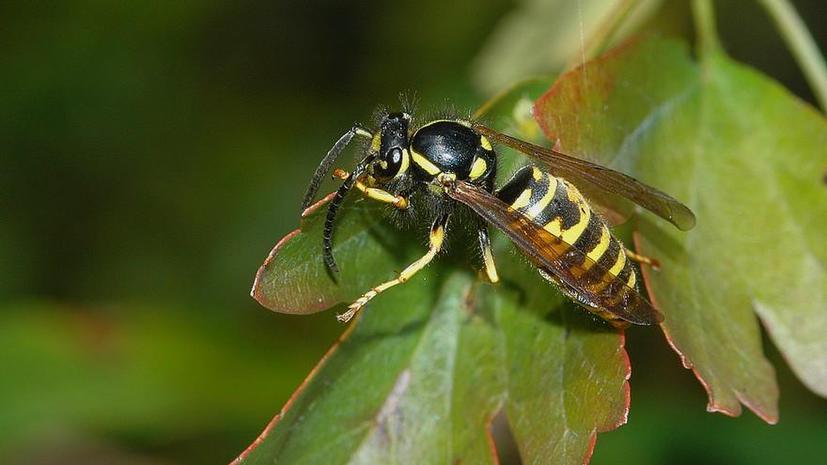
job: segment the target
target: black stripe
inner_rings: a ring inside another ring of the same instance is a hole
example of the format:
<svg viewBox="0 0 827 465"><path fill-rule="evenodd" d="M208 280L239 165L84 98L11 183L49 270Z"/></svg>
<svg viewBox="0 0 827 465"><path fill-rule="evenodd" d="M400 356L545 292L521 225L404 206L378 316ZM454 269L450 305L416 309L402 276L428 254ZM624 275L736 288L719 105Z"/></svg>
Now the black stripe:
<svg viewBox="0 0 827 465"><path fill-rule="evenodd" d="M535 216L534 221L540 224L545 225L554 220L560 213L559 201L557 200L560 198L565 198L565 188L558 178L557 180L554 195L550 202ZM543 196L548 192L548 187L551 183L550 175L544 175L544 181L546 181L546 189L544 189ZM532 200L532 205L536 204L543 197L539 197L536 202Z"/></svg>
<svg viewBox="0 0 827 465"><path fill-rule="evenodd" d="M592 213L586 228L575 242L574 247L580 250L584 253L587 254L593 250L599 243L602 233L602 228L603 224L599 217Z"/></svg>
<svg viewBox="0 0 827 465"><path fill-rule="evenodd" d="M626 256L626 261L622 270L618 275L618 279L622 281L624 284L627 283L630 274L635 273L635 267L631 260Z"/></svg>
<svg viewBox="0 0 827 465"><path fill-rule="evenodd" d="M558 178L554 196L547 206L537 215L536 220L541 224L546 224L558 217L562 219L561 228L564 230L571 228L579 222L581 217L580 207L577 203L570 200L568 194L568 188L562 179Z"/></svg>
<svg viewBox="0 0 827 465"><path fill-rule="evenodd" d="M528 188L533 181L531 166L525 166L519 170L496 192L495 196L507 204L510 205Z"/></svg>
<svg viewBox="0 0 827 465"><path fill-rule="evenodd" d="M528 185L532 190L531 196L527 205L519 209L520 212L524 214L541 200L545 196L548 191L549 185L549 179L543 175L539 181L534 180L533 174ZM540 222L539 216L531 219L537 224L544 224L541 220Z"/></svg>
<svg viewBox="0 0 827 465"><path fill-rule="evenodd" d="M618 241L611 236L609 246L606 251L597 261L597 266L592 266L582 278L587 285L592 285L600 282L608 271L615 263L620 252L621 247Z"/></svg>

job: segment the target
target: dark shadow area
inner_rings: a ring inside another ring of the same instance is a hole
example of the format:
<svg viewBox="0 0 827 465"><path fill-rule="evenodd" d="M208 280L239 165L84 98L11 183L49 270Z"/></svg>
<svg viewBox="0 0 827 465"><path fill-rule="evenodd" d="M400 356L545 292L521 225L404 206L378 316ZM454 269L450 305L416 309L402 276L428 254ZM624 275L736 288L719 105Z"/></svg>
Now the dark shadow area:
<svg viewBox="0 0 827 465"><path fill-rule="evenodd" d="M511 430L505 410L501 408L494 417L491 422L489 434L493 442L494 449L492 452L496 454L497 462L502 465L520 465L523 463L519 453L516 441Z"/></svg>

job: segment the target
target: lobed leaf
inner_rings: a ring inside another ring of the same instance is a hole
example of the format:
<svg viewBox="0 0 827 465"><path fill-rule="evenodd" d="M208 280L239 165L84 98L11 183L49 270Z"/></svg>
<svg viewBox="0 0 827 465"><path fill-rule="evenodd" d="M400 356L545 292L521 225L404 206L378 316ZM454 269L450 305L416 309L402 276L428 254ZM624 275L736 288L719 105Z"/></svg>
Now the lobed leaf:
<svg viewBox="0 0 827 465"><path fill-rule="evenodd" d="M337 303L357 298L362 292L376 283L393 277L393 264L400 266L413 259L409 246L383 221L384 212L376 202L368 202L353 195L346 200L337 218L334 254L344 265L337 274L328 270L321 255L326 198L311 206L302 222L302 227L290 233L276 244L256 275L251 294L257 301L267 308L281 313L308 314L328 309Z"/></svg>
<svg viewBox="0 0 827 465"><path fill-rule="evenodd" d="M773 368L762 354L760 329L752 311L761 317L769 333L800 378L815 392L827 396L827 274L824 267L827 262L827 188L821 180L827 166L827 128L824 117L763 75L734 62L718 50L693 62L684 43L655 39L630 44L563 76L535 105L535 115L548 138L558 142L564 151L604 163L634 176L684 201L697 214L697 227L684 233L646 213L637 218L637 242L642 252L660 260L661 271L644 270L652 297L666 317L662 330L687 367L693 370L710 395L708 409L738 416L743 403L768 422L776 423L778 390Z"/></svg>

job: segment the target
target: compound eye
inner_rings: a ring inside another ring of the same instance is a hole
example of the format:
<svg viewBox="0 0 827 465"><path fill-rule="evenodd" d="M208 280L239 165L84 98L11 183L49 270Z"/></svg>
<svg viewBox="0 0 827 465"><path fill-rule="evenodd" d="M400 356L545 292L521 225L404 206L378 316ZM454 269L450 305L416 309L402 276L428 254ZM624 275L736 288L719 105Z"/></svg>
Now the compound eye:
<svg viewBox="0 0 827 465"><path fill-rule="evenodd" d="M401 164L403 155L401 148L395 147L390 150L387 157L387 161L390 166L398 168Z"/></svg>
<svg viewBox="0 0 827 465"><path fill-rule="evenodd" d="M401 148L397 147L392 148L383 156L378 159L374 171L374 176L380 179L391 179L397 175L403 163L404 154Z"/></svg>

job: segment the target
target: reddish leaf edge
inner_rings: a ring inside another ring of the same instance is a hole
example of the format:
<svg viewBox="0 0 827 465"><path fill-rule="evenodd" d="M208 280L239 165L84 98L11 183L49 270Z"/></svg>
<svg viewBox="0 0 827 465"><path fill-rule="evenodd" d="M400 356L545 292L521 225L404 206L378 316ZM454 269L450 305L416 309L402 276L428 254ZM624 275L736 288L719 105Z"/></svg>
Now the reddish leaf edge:
<svg viewBox="0 0 827 465"><path fill-rule="evenodd" d="M261 432L229 465L240 465L267 437L292 406L328 360L339 347L350 335L363 315L359 315L355 321L347 327L334 344L329 348L287 400L281 409L265 426ZM625 348L626 338L624 330L618 330L620 338L619 350L625 370L622 388L624 398L622 411L619 418L614 422L595 426L590 433L588 446L582 460L583 465L588 465L593 455L599 433L610 432L626 424L629 416L631 401L631 387L629 382L632 374L630 357ZM486 423L485 434L493 464L500 465L499 458L491 427L494 419L503 408L502 405L492 411ZM255 282L251 294L257 301L261 302L255 295L256 286L259 276L268 263L275 257L279 249L293 237L301 232L300 228L284 236L276 245L257 273ZM305 210L316 209L331 199L329 195Z"/></svg>
<svg viewBox="0 0 827 465"><path fill-rule="evenodd" d="M660 326L667 342L672 349L679 357L684 368L691 370L694 375L704 389L707 394L708 402L706 408L707 412L714 413L720 413L732 417L739 417L742 413L741 403L745 406L757 416L770 425L774 425L778 423L779 419L778 413L766 412L747 399L738 391L734 391L734 395L740 403L735 409L730 409L715 402L714 391L710 384L705 380L694 364L675 342L671 334L666 328L662 322ZM655 307L659 308L656 297L651 285L651 280L649 267L641 267L641 271L645 287L650 300ZM633 239L636 250L641 250L640 238L641 236L638 231L633 231Z"/></svg>
<svg viewBox="0 0 827 465"><path fill-rule="evenodd" d="M547 101L559 94L562 82L580 72L592 63L617 59L631 48L643 42L646 36L634 36L596 58L571 69L560 75L548 91L535 101L532 111L535 120L548 140L556 146L561 145L559 140L548 125L547 120L539 117L541 107L548 105ZM714 402L714 391L689 359L676 344L668 330L661 324L659 324L667 342L674 352L677 353L684 367L691 370L706 392L709 400L706 408L707 412L717 412L733 417L739 417L742 412L740 405L733 410ZM739 391L733 392L738 401L767 423L773 425L780 419L777 413L766 412L748 400ZM657 308L659 308L655 294L651 287L648 267L641 267L644 284L651 303ZM639 233L634 231L633 236L636 250L640 250ZM565 149L561 147L561 151L565 153Z"/></svg>
<svg viewBox="0 0 827 465"><path fill-rule="evenodd" d="M493 412L486 421L485 435L487 444L489 448L489 452L492 458L492 465L500 465L499 454L496 446L496 442L493 436L493 423L498 414L503 410L503 406L501 405L496 409ZM510 425L508 425L509 429Z"/></svg>
<svg viewBox="0 0 827 465"><path fill-rule="evenodd" d="M622 413L616 422L603 425L597 425L591 432L589 436L589 442L582 461L583 465L588 465L592 458L596 445L599 434L613 431L628 423L631 404L631 388L630 381L632 373L631 362L628 352L625 347L626 339L625 329L619 329L620 343L619 349L622 356L622 362L625 367L625 374L622 387L624 396L624 403Z"/></svg>
<svg viewBox="0 0 827 465"><path fill-rule="evenodd" d="M614 423L596 429L596 432L605 432L614 430L627 423L630 410L631 400L631 390L630 381L632 374L632 369L631 360L625 346L626 342L626 334L624 329L619 330L620 342L619 348L622 358L622 362L625 367L624 381L622 386L624 397L624 407L621 417Z"/></svg>
<svg viewBox="0 0 827 465"><path fill-rule="evenodd" d="M304 210L301 214L302 219L307 217L312 214L324 205L331 201L336 194L334 190L318 201L312 204Z"/></svg>
<svg viewBox="0 0 827 465"><path fill-rule="evenodd" d="M630 49L643 42L647 35L637 35L621 42L621 43L595 58L585 62L559 75L549 89L535 101L532 107L532 115L534 119L540 127L547 140L553 143L556 149L559 147L560 141L548 125L546 120L539 118L541 107L548 105L546 101L551 99L560 93L562 83L594 63L603 62L619 58ZM563 153L567 153L564 149L560 149Z"/></svg>
<svg viewBox="0 0 827 465"><path fill-rule="evenodd" d="M261 305L270 310L280 311L273 306L262 292L260 285L262 278L267 266L274 260L275 260L280 249L293 238L301 233L301 228L297 228L281 238L271 250L263 263L258 269L254 278L252 287L249 295ZM335 192L331 192L323 198L306 208L301 214L301 218L304 219L315 212L330 201L335 196Z"/></svg>
<svg viewBox="0 0 827 465"><path fill-rule="evenodd" d="M297 228L280 239L269 253L263 264L259 268L256 273L250 295L253 298L261 305L271 310L276 310L268 301L266 297L261 291L260 283L266 270L266 268L276 257L281 248L294 237L301 233L301 228Z"/></svg>
<svg viewBox="0 0 827 465"><path fill-rule="evenodd" d="M268 423L258 437L233 460L229 465L240 465L267 437L303 392L332 355L350 335L356 327L356 320L345 329L345 330L315 365L297 388L291 395L285 403L282 408Z"/></svg>

